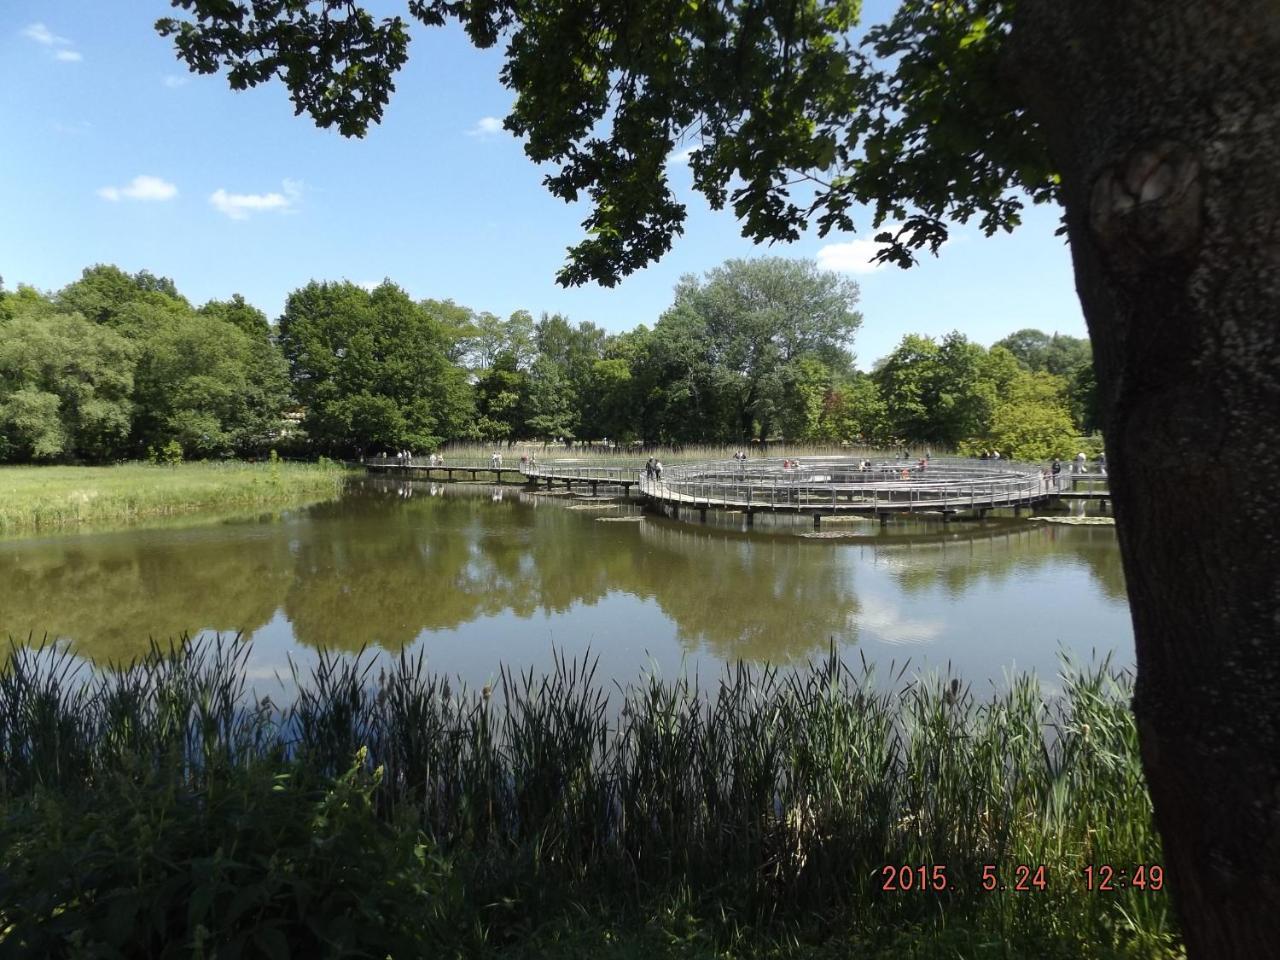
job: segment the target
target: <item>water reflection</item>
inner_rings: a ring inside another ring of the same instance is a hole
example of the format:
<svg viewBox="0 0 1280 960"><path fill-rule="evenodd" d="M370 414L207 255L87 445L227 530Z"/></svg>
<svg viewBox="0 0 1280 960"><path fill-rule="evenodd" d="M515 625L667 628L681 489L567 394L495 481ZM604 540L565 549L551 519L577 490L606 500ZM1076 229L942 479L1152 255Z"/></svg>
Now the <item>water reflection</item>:
<svg viewBox="0 0 1280 960"><path fill-rule="evenodd" d="M822 653L829 641L862 645L874 659L903 648L996 674L1011 660L1051 671L1057 645L1115 650L1131 660L1131 636L1114 533L1111 529L1049 527L1010 522L941 527L894 525L854 541L811 540L785 531L745 533L723 524L693 525L648 516L642 522L595 522L639 512L635 506L610 506L528 494L515 488L473 489L420 482L369 483L332 502L253 520L201 526L0 541L0 633L68 638L94 660L124 660L144 650L148 639L204 630L257 632L282 651L296 644L354 650L373 643L391 651L423 641L440 669L491 673L497 659L545 663L551 641L572 654L591 644L615 669L632 677L647 655L670 665L682 659L798 662Z"/></svg>

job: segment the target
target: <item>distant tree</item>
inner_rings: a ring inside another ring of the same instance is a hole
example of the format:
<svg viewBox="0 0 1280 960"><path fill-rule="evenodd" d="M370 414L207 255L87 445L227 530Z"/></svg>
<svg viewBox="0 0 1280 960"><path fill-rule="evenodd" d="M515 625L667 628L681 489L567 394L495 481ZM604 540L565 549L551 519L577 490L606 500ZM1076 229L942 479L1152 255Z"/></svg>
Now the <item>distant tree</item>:
<svg viewBox="0 0 1280 960"><path fill-rule="evenodd" d="M289 391L287 368L282 357L261 331L253 319L246 311L233 311L234 319L218 319L215 311L194 313L156 329L140 341L135 396L138 410L134 426L135 449L159 448L169 441L177 441L188 457L201 458L233 453L244 454L265 452L272 444Z"/></svg>
<svg viewBox="0 0 1280 960"><path fill-rule="evenodd" d="M617 357L596 360L592 365L581 393L583 432L586 436L622 440L633 440L639 431L633 403L635 381L628 360Z"/></svg>
<svg viewBox="0 0 1280 960"><path fill-rule="evenodd" d="M131 275L114 266L99 264L84 270L80 279L64 287L56 296L56 304L66 312L77 312L93 322L114 326L118 324L127 305L141 303L164 307L175 305L189 308L190 304L179 294L171 279L155 276L146 271Z"/></svg>
<svg viewBox="0 0 1280 960"><path fill-rule="evenodd" d="M995 367L985 351L958 332L952 332L939 343L928 337L907 334L893 352L878 363L873 375L886 406L889 430L897 438L914 442L933 442L953 446L986 432L996 401ZM1017 368L1007 362L1003 367L1005 376Z"/></svg>
<svg viewBox="0 0 1280 960"><path fill-rule="evenodd" d="M499 353L494 357L490 366L478 380L475 388L477 419L472 431L478 438L486 440L517 439L524 437L529 407L530 376L518 368L517 359L513 353Z"/></svg>
<svg viewBox="0 0 1280 960"><path fill-rule="evenodd" d="M131 423L135 346L123 336L74 314L21 313L0 323L0 423L7 438L7 455L12 459L51 460L77 458L103 461L124 454Z"/></svg>
<svg viewBox="0 0 1280 960"><path fill-rule="evenodd" d="M311 283L289 295L280 324L280 344L290 363L295 392L307 411L304 429L326 450L345 452L403 448L429 449L447 438L465 433L473 413L473 398L463 370L448 361L449 338L440 323L396 285L387 281L371 292L351 283Z"/></svg>
<svg viewBox="0 0 1280 960"><path fill-rule="evenodd" d="M245 301L244 297L237 293L228 301L210 300L197 311L202 315L230 323L252 338L266 340L270 334L270 325L265 313Z"/></svg>
<svg viewBox="0 0 1280 960"><path fill-rule="evenodd" d="M545 355L539 355L534 362L529 374L528 414L525 424L530 435L543 439L562 437L570 439L575 438L578 423L577 396L565 370L556 361Z"/></svg>
<svg viewBox="0 0 1280 960"><path fill-rule="evenodd" d="M835 440L875 444L887 442L891 435L887 407L875 380L869 375L856 373L838 382L824 398L820 429L825 437Z"/></svg>
<svg viewBox="0 0 1280 960"><path fill-rule="evenodd" d="M1016 377L1002 393L995 406L982 448L999 450L1004 456L1032 462L1041 461L1051 457L1067 457L1074 454L1073 446L1078 432L1072 420L1065 397L1066 383L1061 378L1045 372L1033 373L1022 372Z"/></svg>
<svg viewBox="0 0 1280 960"><path fill-rule="evenodd" d="M505 320L491 313L483 312L474 315L467 340L469 362L472 369L478 372L483 372L493 366L499 354L507 354L514 360L518 369L527 370L536 352L534 341L534 319L528 311L520 310L514 312Z"/></svg>
<svg viewBox="0 0 1280 960"><path fill-rule="evenodd" d="M848 365L848 349L862 318L853 308L859 295L856 284L831 272L820 270L813 261L769 257L750 260L730 260L701 279L686 275L677 286L672 313L684 313L698 326L708 351L706 359L717 372L717 380L733 394L727 399L736 410L736 439L748 439L755 431L764 440L777 425L784 387L783 369L806 356ZM660 321L654 336L661 336L664 328Z"/></svg>
<svg viewBox="0 0 1280 960"><path fill-rule="evenodd" d="M463 364L473 344L472 340L476 331L473 311L450 300L441 301L432 299L427 299L420 302L420 307L438 324L446 339L447 345L444 351L451 363Z"/></svg>
<svg viewBox="0 0 1280 960"><path fill-rule="evenodd" d="M1023 329L998 342L995 346L1007 348L1029 372L1048 372L1065 380L1067 403L1078 428L1084 432L1092 432L1100 426L1100 414L1096 377L1093 367L1092 350L1088 340L1059 334L1050 335L1034 329Z"/></svg>

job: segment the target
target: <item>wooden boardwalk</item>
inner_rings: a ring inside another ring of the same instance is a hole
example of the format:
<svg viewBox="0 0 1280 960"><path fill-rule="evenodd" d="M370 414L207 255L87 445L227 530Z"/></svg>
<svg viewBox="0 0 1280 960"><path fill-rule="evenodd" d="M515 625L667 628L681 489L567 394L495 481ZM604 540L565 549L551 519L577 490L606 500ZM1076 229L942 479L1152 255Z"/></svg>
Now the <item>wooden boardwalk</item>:
<svg viewBox="0 0 1280 960"><path fill-rule="evenodd" d="M383 458L368 458L363 463L368 473L393 475L403 477L454 481L463 477L478 482L482 477L488 482L504 483L509 478L517 483L527 482L527 478L518 465L495 466L491 461L482 459L447 459L442 463L433 463L423 456L409 459L387 457Z"/></svg>
<svg viewBox="0 0 1280 960"><path fill-rule="evenodd" d="M1105 510L1111 492L1093 486L1106 478L1102 474L1046 474L1036 465L939 457L920 470L915 460L877 460L865 468L856 458L811 458L794 461L758 460L679 464L665 468L662 479L646 476L643 461L606 462L564 459L496 466L490 459L447 459L435 463L426 458L375 458L364 463L371 473L446 480L467 479L504 483L508 477L533 486L587 486L595 496L601 488L621 488L626 496L633 492L675 516L695 509L704 520L709 509L745 513L749 525L757 512L812 514L816 528L824 515L857 514L877 516L884 522L893 514L941 515L944 522L958 515L983 517L991 510L1012 509L1015 513L1041 503L1072 500L1097 501Z"/></svg>
<svg viewBox="0 0 1280 960"><path fill-rule="evenodd" d="M1074 490L1078 482L1101 479L1097 474L1045 476L1038 466L956 459L931 460L923 472L911 461L877 461L862 470L856 459L814 459L791 461L732 461L674 465L665 469L663 479L645 476L643 465L592 466L574 461L550 461L530 466L526 471L532 482L575 484L614 485L634 486L642 497L678 516L683 511L696 510L704 520L709 509L727 510L745 513L749 524L756 512L810 514L819 527L822 517L848 513L879 516L883 522L892 514L934 514L946 521L958 514L984 516L991 510L1012 508L1015 513L1037 504L1055 500L1095 500L1105 505L1110 498L1109 490Z"/></svg>

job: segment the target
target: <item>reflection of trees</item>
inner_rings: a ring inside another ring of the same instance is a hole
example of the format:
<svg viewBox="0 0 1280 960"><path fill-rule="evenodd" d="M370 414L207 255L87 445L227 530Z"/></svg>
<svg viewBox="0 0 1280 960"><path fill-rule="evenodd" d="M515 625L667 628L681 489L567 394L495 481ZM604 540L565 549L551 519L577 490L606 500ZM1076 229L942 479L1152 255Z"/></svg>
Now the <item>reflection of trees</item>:
<svg viewBox="0 0 1280 960"><path fill-rule="evenodd" d="M240 521L233 525L114 533L14 541L0 546L0 636L68 638L94 660L127 660L146 651L149 636L161 641L205 629L229 632L256 630L268 622L279 605L291 575L285 530L291 528L272 515L257 521Z"/></svg>
<svg viewBox="0 0 1280 960"><path fill-rule="evenodd" d="M149 636L165 638L202 629L252 632L283 609L300 644L351 649L375 643L395 650L427 631L449 631L485 615L560 613L618 591L654 601L673 622L685 644L704 645L719 658L793 662L819 653L831 636L848 641L855 631L854 553L844 544L650 519L640 523L594 523L599 513L566 510L564 503L506 492L501 502L462 488L430 497L427 485L370 484L336 502L311 507L304 522L272 521L0 543L0 634L71 637L96 660L141 654ZM1124 598L1124 586L1112 529L991 526L964 532L935 526L868 538L906 592L944 585L953 595L1053 563L1083 563L1112 598Z"/></svg>
<svg viewBox="0 0 1280 960"><path fill-rule="evenodd" d="M930 536L924 535L879 546L877 562L893 570L896 581L908 592L943 586L952 597L959 597L980 582L999 583L1022 578L1029 572L1053 565L1084 565L1109 599L1126 599L1124 577L1113 528L1019 523Z"/></svg>
<svg viewBox="0 0 1280 960"><path fill-rule="evenodd" d="M819 653L833 635L839 640L851 639L858 606L851 577L852 568L832 557L829 544L807 542L791 537L752 538L722 530L664 523L644 523L639 528L648 583L640 585L676 623L682 640L706 644L721 659L769 660L780 663L802 660Z"/></svg>
<svg viewBox="0 0 1280 960"><path fill-rule="evenodd" d="M477 497L419 496L393 503L387 495L371 492L314 508L295 545L293 576L283 604L298 641L312 646L355 648L369 642L395 649L414 640L424 629L444 630L507 608L529 613L536 605L522 576L522 557L528 550L529 531L521 515L528 509L510 499L496 504Z"/></svg>

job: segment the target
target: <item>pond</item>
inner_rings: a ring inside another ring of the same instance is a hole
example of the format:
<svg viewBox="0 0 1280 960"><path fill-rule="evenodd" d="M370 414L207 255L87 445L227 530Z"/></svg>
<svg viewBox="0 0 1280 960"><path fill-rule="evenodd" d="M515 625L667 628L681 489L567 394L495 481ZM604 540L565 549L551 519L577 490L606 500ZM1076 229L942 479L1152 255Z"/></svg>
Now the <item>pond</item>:
<svg viewBox="0 0 1280 960"><path fill-rule="evenodd" d="M636 502L610 502L501 488L371 479L354 482L337 501L257 516L195 520L165 526L0 540L0 636L61 638L98 663L125 661L146 651L149 640L217 632L253 637L252 676L264 681L288 670L288 662L311 663L318 648L424 651L433 670L459 675L473 687L495 679L500 664L543 670L556 654L598 656L597 679L627 682L648 669L670 676L685 668L711 678L737 659L791 666L822 656L833 642L849 660L863 656L886 674L891 663L910 672L947 669L977 684L1025 669L1052 679L1064 652L1084 662L1109 654L1118 665L1133 663L1133 640L1116 537L1112 527L1052 525L1009 516L943 525L935 519L832 523L816 538L809 520L761 520L748 532L740 516L711 514L706 524L643 514Z"/></svg>

